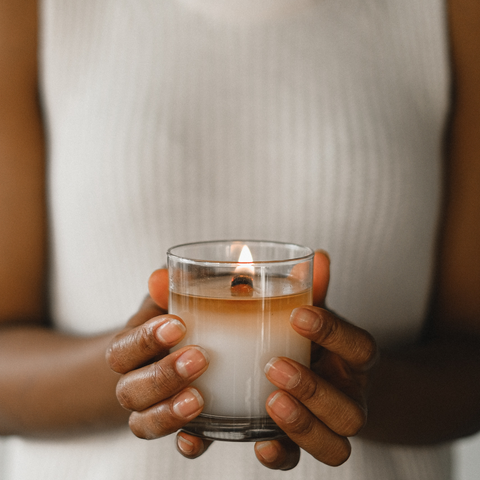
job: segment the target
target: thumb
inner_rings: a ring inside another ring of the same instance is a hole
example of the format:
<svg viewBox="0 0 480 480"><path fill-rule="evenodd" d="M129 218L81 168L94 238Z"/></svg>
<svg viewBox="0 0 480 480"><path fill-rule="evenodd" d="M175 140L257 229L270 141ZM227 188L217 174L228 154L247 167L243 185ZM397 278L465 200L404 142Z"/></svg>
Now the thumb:
<svg viewBox="0 0 480 480"><path fill-rule="evenodd" d="M322 250L316 250L314 257L313 284L313 305L318 306L324 306L330 277L330 258L326 252Z"/></svg>
<svg viewBox="0 0 480 480"><path fill-rule="evenodd" d="M165 269L158 269L152 273L149 279L148 283L148 287L151 298L153 299L158 306L166 311L168 310L169 282L168 275L168 271Z"/></svg>

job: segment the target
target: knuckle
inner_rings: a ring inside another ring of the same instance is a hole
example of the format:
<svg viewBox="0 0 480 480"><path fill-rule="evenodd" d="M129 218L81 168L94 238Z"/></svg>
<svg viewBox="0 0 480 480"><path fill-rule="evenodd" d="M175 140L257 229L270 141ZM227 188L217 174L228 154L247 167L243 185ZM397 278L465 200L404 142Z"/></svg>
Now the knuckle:
<svg viewBox="0 0 480 480"><path fill-rule="evenodd" d="M367 369L372 367L376 361L378 356L378 349L377 344L375 340L372 335L365 331L365 341L363 342L361 354L361 362Z"/></svg>
<svg viewBox="0 0 480 480"><path fill-rule="evenodd" d="M357 420L356 424L354 427L354 433L351 434L351 436L357 435L365 426L367 422L367 413L365 409L360 407L358 407L358 413L356 418Z"/></svg>
<svg viewBox="0 0 480 480"><path fill-rule="evenodd" d="M159 354L159 347L154 338L153 334L153 330L149 324L145 324L126 333L118 334L109 345L106 351L105 356L107 363L112 370L118 373L126 373L133 368L137 367L139 362L138 358L152 358Z"/></svg>
<svg viewBox="0 0 480 480"><path fill-rule="evenodd" d="M117 384L116 393L117 399L121 406L127 410L134 410L134 403L128 386L128 382L126 382L124 378L121 378Z"/></svg>
<svg viewBox="0 0 480 480"><path fill-rule="evenodd" d="M347 417L340 428L338 433L346 437L351 437L357 435L362 429L365 425L367 420L367 415L365 410L359 406L356 406L353 411Z"/></svg>
<svg viewBox="0 0 480 480"><path fill-rule="evenodd" d="M105 357L108 365L111 369L117 373L125 373L124 369L124 365L123 356L120 352L119 346L116 337L108 347L106 351Z"/></svg>
<svg viewBox="0 0 480 480"><path fill-rule="evenodd" d="M310 379L308 379L298 385L296 393L297 398L303 402L308 403L313 403L317 404L321 398L325 396L326 392L325 388L317 381Z"/></svg>
<svg viewBox="0 0 480 480"><path fill-rule="evenodd" d="M151 439L157 438L161 435L156 435L152 428L147 424L148 420L144 417L146 416L135 412L130 415L129 422L129 427L133 434L139 438L144 439L150 440Z"/></svg>
<svg viewBox="0 0 480 480"><path fill-rule="evenodd" d="M170 434L176 431L181 425L174 419L168 406L163 404L150 410L147 416L147 427L146 431L149 436L148 438L159 438Z"/></svg>
<svg viewBox="0 0 480 480"><path fill-rule="evenodd" d="M148 439L162 437L172 432L168 428L168 423L162 413L161 409L155 409L147 415L146 427L145 431Z"/></svg>
<svg viewBox="0 0 480 480"><path fill-rule="evenodd" d="M144 432L143 428L141 428L141 420L140 422L138 416L133 413L132 413L129 418L129 427L133 434L139 438L145 439L147 438Z"/></svg>
<svg viewBox="0 0 480 480"><path fill-rule="evenodd" d="M178 428L170 428L169 425L168 418L166 414L167 409L163 404L140 413L134 412L130 415L129 422L130 429L137 437L149 440L159 438L169 434L176 430Z"/></svg>
<svg viewBox="0 0 480 480"><path fill-rule="evenodd" d="M144 324L138 328L135 332L134 337L134 343L140 350L145 356L152 357L158 354L158 345L153 337L153 333L152 329L148 324Z"/></svg>
<svg viewBox="0 0 480 480"><path fill-rule="evenodd" d="M338 325L336 321L324 321L320 333L322 344L327 345L335 340L335 339L337 335Z"/></svg>
<svg viewBox="0 0 480 480"><path fill-rule="evenodd" d="M298 418L293 422L288 424L288 432L294 435L301 435L305 437L311 436L315 428L315 421L309 416L300 414Z"/></svg>
<svg viewBox="0 0 480 480"><path fill-rule="evenodd" d="M339 442L336 443L335 447L333 447L328 460L326 463L331 466L339 466L347 461L351 454L351 446L349 441L345 438L341 438Z"/></svg>
<svg viewBox="0 0 480 480"><path fill-rule="evenodd" d="M151 379L152 381L152 387L155 393L161 397L165 397L165 395L170 395L171 392L177 389L180 385L179 379L176 373L173 368L163 366L160 362L157 362L152 365Z"/></svg>

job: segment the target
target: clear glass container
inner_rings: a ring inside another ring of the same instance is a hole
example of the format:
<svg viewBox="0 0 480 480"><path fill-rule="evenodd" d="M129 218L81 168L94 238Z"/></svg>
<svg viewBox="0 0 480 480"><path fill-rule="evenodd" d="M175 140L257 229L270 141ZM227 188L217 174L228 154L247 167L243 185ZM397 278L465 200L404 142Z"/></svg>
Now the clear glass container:
<svg viewBox="0 0 480 480"><path fill-rule="evenodd" d="M257 441L280 437L284 434L267 414L265 404L268 395L277 389L265 376L264 367L273 356L284 356L310 366L310 342L292 329L289 320L292 309L302 305L312 305L313 251L309 248L293 244L265 241L241 241L216 241L187 244L173 247L167 252L170 290L169 312L182 318L187 326L187 336L176 348L188 345L199 345L207 351L210 357L209 369L192 384L202 393L205 401L203 412L183 428L187 432L213 440L242 441Z"/></svg>

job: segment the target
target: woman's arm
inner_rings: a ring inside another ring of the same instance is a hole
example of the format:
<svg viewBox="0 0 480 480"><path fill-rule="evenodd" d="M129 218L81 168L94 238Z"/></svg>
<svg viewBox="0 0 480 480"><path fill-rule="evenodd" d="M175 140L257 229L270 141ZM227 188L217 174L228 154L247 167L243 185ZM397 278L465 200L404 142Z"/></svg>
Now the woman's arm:
<svg viewBox="0 0 480 480"><path fill-rule="evenodd" d="M453 81L453 106L447 141L446 201L438 260L436 289L433 296L431 317L425 344L409 350L384 355L370 397L370 416L364 435L381 441L407 443L433 443L450 440L477 432L480 428L480 167L480 3L475 0L449 0L449 12Z"/></svg>
<svg viewBox="0 0 480 480"><path fill-rule="evenodd" d="M44 172L44 140L41 115L37 94L37 6L34 0L10 0L0 2L0 262L0 434L40 434L126 423L127 413L119 405L115 396L115 387L118 377L105 365L105 350L113 334L92 338L78 338L62 335L48 328L48 314L46 304L46 218Z"/></svg>
<svg viewBox="0 0 480 480"><path fill-rule="evenodd" d="M46 315L46 304L44 298L44 275L46 251L46 218L44 194L44 139L40 112L37 95L37 14L35 1L1 1L0 8L0 103L0 284L0 318L2 322L28 319L30 323L40 323Z"/></svg>

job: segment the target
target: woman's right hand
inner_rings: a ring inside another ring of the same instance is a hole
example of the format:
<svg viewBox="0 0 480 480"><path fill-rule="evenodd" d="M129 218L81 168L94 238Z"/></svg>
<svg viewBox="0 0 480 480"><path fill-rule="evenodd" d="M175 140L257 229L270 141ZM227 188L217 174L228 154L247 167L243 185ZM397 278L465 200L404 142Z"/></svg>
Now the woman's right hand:
<svg viewBox="0 0 480 480"><path fill-rule="evenodd" d="M160 279L160 283L150 282L150 291L155 297L157 303L148 295L140 309L128 322L126 328L116 335L107 350L106 359L113 371L122 374L116 389L118 400L123 407L131 411L129 425L133 433L140 438L151 439L159 438L177 431L194 418L202 411L204 403L201 393L189 384L206 371L209 361L207 353L201 347L190 345L169 354L169 349L179 343L185 335L186 329L184 322L177 316L167 314L164 287L162 293L158 291L165 279L165 271L157 271L155 279ZM178 446L181 453L190 458L198 457L211 443L200 441L182 432L178 437Z"/></svg>

